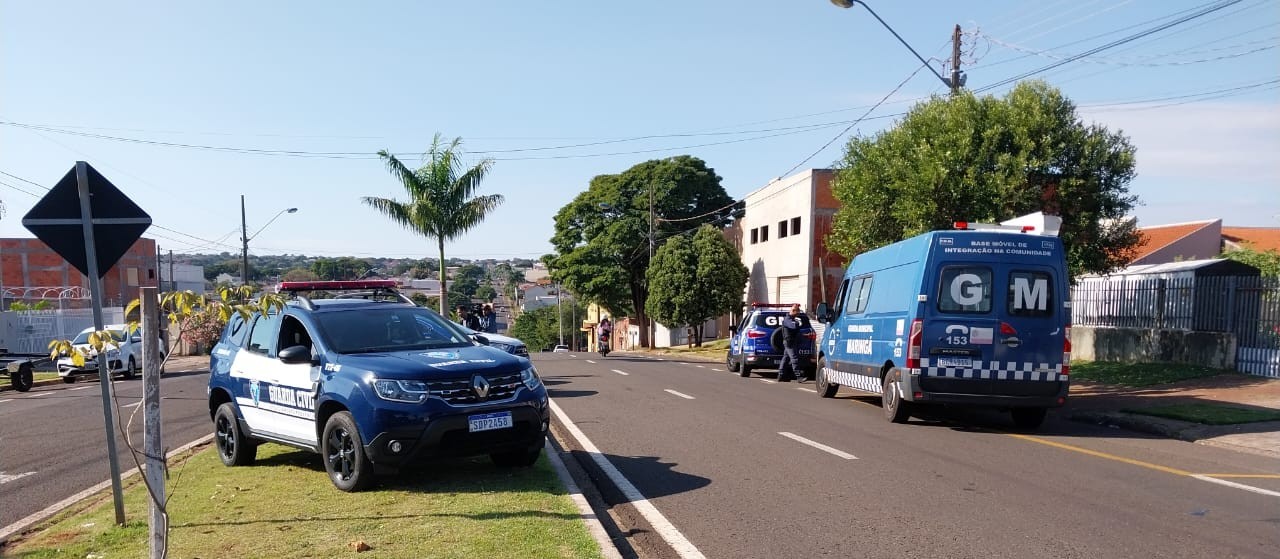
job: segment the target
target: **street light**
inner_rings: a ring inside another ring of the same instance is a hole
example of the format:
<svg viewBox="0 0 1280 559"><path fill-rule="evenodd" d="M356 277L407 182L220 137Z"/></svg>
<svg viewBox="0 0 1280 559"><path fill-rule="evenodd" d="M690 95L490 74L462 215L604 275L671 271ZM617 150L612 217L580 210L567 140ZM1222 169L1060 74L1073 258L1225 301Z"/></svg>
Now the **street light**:
<svg viewBox="0 0 1280 559"><path fill-rule="evenodd" d="M245 205L245 197L241 194L242 226L242 242L241 285L248 285L248 260L247 253L249 241L253 239L280 216L285 213L296 213L299 209L295 207L281 210L251 236L247 232Z"/></svg>
<svg viewBox="0 0 1280 559"><path fill-rule="evenodd" d="M832 4L838 7L847 9L852 7L855 3L861 5L887 29L923 63L939 79L951 89L953 93L957 92L960 86L964 85L964 75L959 71L958 66L953 68L951 79L944 77L940 74L913 48L890 26L864 2L860 0L830 0Z"/></svg>

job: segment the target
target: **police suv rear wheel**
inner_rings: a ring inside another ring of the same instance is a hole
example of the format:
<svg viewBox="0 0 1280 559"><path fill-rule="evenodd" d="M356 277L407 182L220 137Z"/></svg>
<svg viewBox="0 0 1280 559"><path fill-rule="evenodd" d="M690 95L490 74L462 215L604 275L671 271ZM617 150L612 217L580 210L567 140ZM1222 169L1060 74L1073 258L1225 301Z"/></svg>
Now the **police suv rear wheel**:
<svg viewBox="0 0 1280 559"><path fill-rule="evenodd" d="M741 377L749 377L752 369L746 364L742 362L739 373Z"/></svg>
<svg viewBox="0 0 1280 559"><path fill-rule="evenodd" d="M375 474L371 463L365 453L356 423L348 411L340 411L329 417L324 428L321 451L326 471L334 485L339 489L347 492L358 491L368 487L372 482Z"/></svg>
<svg viewBox="0 0 1280 559"><path fill-rule="evenodd" d="M256 458L257 443L251 440L240 430L232 403L222 403L216 411L214 419L215 427L215 444L222 463L227 466L243 466L252 464Z"/></svg>
<svg viewBox="0 0 1280 559"><path fill-rule="evenodd" d="M833 398L836 394L839 388L839 384L833 384L829 382L825 375L825 358L818 360L817 368L814 375L815 385L817 392L821 398Z"/></svg>
<svg viewBox="0 0 1280 559"><path fill-rule="evenodd" d="M734 360L732 354L726 354L726 367L728 371L733 372L738 372L741 367L741 365Z"/></svg>
<svg viewBox="0 0 1280 559"><path fill-rule="evenodd" d="M898 392L896 384L898 373L895 371L890 371L884 378L882 382L882 408L885 418L889 421L895 423L906 423L910 417L909 403L903 401Z"/></svg>

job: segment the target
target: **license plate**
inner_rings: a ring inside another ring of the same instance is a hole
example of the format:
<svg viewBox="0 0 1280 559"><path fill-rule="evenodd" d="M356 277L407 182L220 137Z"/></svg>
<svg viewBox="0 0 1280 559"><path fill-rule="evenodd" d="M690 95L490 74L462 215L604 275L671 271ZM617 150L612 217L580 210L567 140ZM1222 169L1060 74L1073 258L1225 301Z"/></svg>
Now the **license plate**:
<svg viewBox="0 0 1280 559"><path fill-rule="evenodd" d="M514 427L511 413L510 411L491 413L468 416L469 428L469 432L477 432Z"/></svg>
<svg viewBox="0 0 1280 559"><path fill-rule="evenodd" d="M943 367L972 367L971 358L965 357L943 357L938 359L938 366Z"/></svg>

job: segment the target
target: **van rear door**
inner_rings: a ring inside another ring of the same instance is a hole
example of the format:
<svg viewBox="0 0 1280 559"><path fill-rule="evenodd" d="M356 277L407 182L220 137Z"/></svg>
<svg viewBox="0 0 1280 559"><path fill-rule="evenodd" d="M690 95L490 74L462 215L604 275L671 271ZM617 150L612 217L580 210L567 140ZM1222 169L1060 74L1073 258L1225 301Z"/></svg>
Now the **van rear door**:
<svg viewBox="0 0 1280 559"><path fill-rule="evenodd" d="M997 283L1002 293L998 301L1002 323L996 334L995 359L1001 364L1000 368L1011 373L1011 378L1022 380L1058 380L1064 355L1065 324L1062 301L1064 294L1059 292L1058 270L1050 266L1010 263L997 266L998 274Z"/></svg>
<svg viewBox="0 0 1280 559"><path fill-rule="evenodd" d="M989 263L965 263L952 261L944 263L938 268L935 290L923 319L923 334L921 342L921 367L925 375L958 378L992 378L980 374L995 357L994 345L998 327L996 293L996 267Z"/></svg>

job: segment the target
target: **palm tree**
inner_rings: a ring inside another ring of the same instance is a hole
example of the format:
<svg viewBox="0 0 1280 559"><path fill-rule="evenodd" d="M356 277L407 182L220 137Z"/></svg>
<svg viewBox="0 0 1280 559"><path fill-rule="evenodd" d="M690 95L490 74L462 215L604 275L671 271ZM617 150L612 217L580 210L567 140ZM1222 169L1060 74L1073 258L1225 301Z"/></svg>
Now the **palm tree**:
<svg viewBox="0 0 1280 559"><path fill-rule="evenodd" d="M439 302L441 315L447 316L448 296L444 245L447 240L453 240L477 225L505 199L500 194L473 196L481 181L493 164L492 159L484 159L464 171L458 155L461 139L457 138L446 144L437 132L429 149L422 157L423 166L413 171L385 149L378 152L390 172L402 183L409 200L404 202L395 199L363 196L362 201L411 231L436 240L438 244L441 294Z"/></svg>

